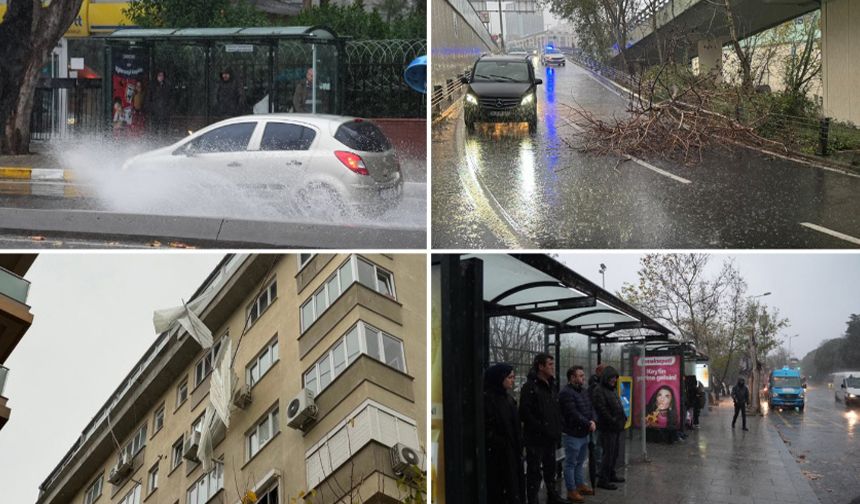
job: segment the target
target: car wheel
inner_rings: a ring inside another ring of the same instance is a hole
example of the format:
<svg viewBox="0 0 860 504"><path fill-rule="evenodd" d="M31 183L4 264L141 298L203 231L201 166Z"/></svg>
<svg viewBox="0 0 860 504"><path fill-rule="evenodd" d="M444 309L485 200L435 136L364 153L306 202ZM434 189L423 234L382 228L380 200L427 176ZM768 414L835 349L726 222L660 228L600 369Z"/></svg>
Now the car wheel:
<svg viewBox="0 0 860 504"><path fill-rule="evenodd" d="M346 206L340 194L334 188L322 183L311 183L298 191L297 198L298 211L305 216L321 216L333 218L337 218L345 216L347 212Z"/></svg>

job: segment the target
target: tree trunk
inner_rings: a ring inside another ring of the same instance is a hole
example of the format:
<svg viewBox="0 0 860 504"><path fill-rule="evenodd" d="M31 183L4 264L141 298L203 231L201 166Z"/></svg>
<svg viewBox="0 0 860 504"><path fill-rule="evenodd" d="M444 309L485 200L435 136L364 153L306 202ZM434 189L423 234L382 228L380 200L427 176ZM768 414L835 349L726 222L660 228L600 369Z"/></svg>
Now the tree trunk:
<svg viewBox="0 0 860 504"><path fill-rule="evenodd" d="M0 27L0 59L3 63L3 71L0 75L0 123L2 130L0 137L0 154L28 154L30 142L30 122L36 84L40 69L47 60L51 51L76 17L83 0L54 0L45 8L39 0L9 0L7 13Z"/></svg>

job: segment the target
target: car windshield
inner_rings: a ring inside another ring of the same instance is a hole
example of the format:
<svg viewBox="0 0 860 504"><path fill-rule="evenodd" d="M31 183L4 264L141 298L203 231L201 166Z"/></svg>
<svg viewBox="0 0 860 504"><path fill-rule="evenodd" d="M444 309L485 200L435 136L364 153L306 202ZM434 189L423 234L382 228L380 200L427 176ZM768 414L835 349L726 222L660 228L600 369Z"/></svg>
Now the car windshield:
<svg viewBox="0 0 860 504"><path fill-rule="evenodd" d="M473 77L473 82L529 82L529 75L527 63L524 61L479 61L475 67Z"/></svg>
<svg viewBox="0 0 860 504"><path fill-rule="evenodd" d="M848 377L850 378L846 378L845 383L846 383L846 387L853 388L860 388L860 377Z"/></svg>
<svg viewBox="0 0 860 504"><path fill-rule="evenodd" d="M801 387L801 381L799 377L784 377L775 376L773 379L773 387Z"/></svg>

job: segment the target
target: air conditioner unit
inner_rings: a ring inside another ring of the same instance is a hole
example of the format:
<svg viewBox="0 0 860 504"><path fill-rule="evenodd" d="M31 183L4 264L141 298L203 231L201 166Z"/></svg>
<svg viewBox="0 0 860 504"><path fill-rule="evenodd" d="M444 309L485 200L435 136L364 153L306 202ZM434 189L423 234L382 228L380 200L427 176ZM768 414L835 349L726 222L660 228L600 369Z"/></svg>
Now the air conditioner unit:
<svg viewBox="0 0 860 504"><path fill-rule="evenodd" d="M184 444L183 451L183 458L195 462L199 462L197 455L199 445L200 441L200 432L192 431L188 436Z"/></svg>
<svg viewBox="0 0 860 504"><path fill-rule="evenodd" d="M234 395L233 399L233 403L236 407L240 409L244 409L250 405L252 401L251 389L250 385L244 385L242 388L238 389Z"/></svg>
<svg viewBox="0 0 860 504"><path fill-rule="evenodd" d="M302 392L290 401L287 408L288 427L303 430L307 425L315 420L318 413L318 409L314 402L315 393L311 389L305 388Z"/></svg>
<svg viewBox="0 0 860 504"><path fill-rule="evenodd" d="M404 476L408 478L414 478L425 471L425 456L422 450L412 448L401 443L397 443L390 449L392 468L395 474Z"/></svg>
<svg viewBox="0 0 860 504"><path fill-rule="evenodd" d="M131 472L132 466L132 460L124 452L117 464L112 467L109 473L108 481L113 484L116 485L122 482L127 475Z"/></svg>

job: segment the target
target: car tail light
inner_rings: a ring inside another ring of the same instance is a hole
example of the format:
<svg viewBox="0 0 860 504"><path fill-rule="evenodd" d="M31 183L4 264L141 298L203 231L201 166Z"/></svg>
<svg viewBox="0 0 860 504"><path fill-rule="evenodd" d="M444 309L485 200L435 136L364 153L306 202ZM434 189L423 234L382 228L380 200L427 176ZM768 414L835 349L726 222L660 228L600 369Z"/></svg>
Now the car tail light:
<svg viewBox="0 0 860 504"><path fill-rule="evenodd" d="M339 160L350 170L360 175L370 175L361 157L354 153L346 151L334 151L334 153Z"/></svg>

